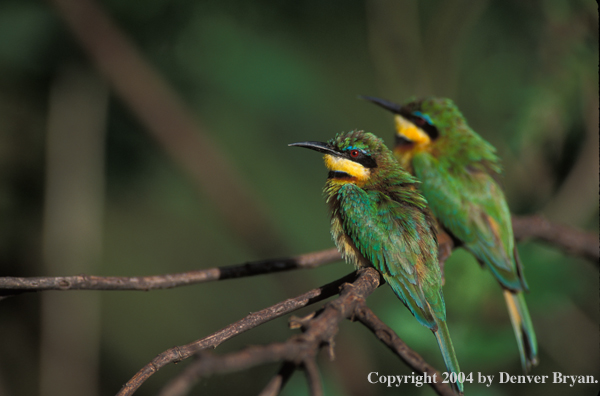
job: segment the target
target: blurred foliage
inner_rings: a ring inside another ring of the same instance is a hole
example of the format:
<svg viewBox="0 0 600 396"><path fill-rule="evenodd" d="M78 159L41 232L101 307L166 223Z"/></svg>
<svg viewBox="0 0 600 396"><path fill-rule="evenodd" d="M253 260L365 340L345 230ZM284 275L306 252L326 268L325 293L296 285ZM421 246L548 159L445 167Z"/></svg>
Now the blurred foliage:
<svg viewBox="0 0 600 396"><path fill-rule="evenodd" d="M325 1L155 0L142 2L107 0L101 3L146 57L175 88L268 210L270 219L294 254L331 247L328 214L320 192L326 173L318 157L286 147L292 141L328 139L341 130L366 129L392 141L391 119L379 109L356 99L358 94L374 95L401 102L413 95L442 95L454 98L474 129L496 146L504 160L506 193L514 213L544 213L549 219L598 231L598 5L588 0L482 1ZM129 276L177 272L257 260L226 228L209 200L195 189L186 172L178 168L117 97L111 97L107 123L105 159L106 179L102 259L96 274ZM72 275L45 272L42 257L46 130L50 88L60 70L70 63L94 70L49 3L31 0L0 0L0 269L4 276ZM169 347L201 338L247 314L330 281L352 270L341 263L315 270L256 277L151 293L101 292L100 395L110 395L157 354ZM600 375L598 324L598 270L586 262L530 242L519 246L531 292L527 298L540 343L540 365L533 374ZM445 292L450 328L463 371L497 376L500 371L521 374L518 353L500 290L469 254L458 250L447 263ZM23 295L0 302L0 395L38 394L40 295ZM330 363L324 355L320 362L327 395L397 394L399 390L367 383L367 373L410 374L408 370L362 327L344 322L336 344L337 359ZM375 312L435 367L444 367L433 337L412 318L387 287L380 289L369 301ZM194 391L205 394L256 394L279 367L269 366L201 381ZM467 385L468 395L594 394L599 386L496 384L490 387ZM236 350L244 345L282 340L290 336L285 321L280 319L223 344L217 353ZM182 369L180 365L163 369L135 394L150 395ZM282 394L307 394L304 379L298 372ZM404 388L405 394L431 395L430 388Z"/></svg>

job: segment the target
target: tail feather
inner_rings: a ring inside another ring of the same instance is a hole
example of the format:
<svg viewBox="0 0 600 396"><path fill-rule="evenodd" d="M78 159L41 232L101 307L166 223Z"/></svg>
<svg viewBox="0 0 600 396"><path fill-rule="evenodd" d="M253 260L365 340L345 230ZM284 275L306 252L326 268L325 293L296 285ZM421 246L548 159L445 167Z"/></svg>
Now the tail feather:
<svg viewBox="0 0 600 396"><path fill-rule="evenodd" d="M448 372L455 372L458 378L460 370L449 332L447 327L446 322L438 321L437 323L438 327L437 331L434 332ZM458 381L455 383L451 383L452 387L458 394L462 395L464 392L463 383Z"/></svg>
<svg viewBox="0 0 600 396"><path fill-rule="evenodd" d="M521 359L522 366L525 373L529 372L532 367L538 364L538 352L536 336L524 297L523 292L513 293L508 290L504 290L504 295L517 341Z"/></svg>

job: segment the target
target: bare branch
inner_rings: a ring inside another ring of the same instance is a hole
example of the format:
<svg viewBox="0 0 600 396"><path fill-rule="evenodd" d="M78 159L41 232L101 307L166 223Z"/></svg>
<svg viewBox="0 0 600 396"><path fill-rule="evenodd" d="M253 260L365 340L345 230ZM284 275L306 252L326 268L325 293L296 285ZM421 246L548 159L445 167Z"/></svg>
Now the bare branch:
<svg viewBox="0 0 600 396"><path fill-rule="evenodd" d="M144 291L177 287L212 281L236 278L297 269L312 268L340 260L341 256L335 248L286 258L262 260L243 264L192 271L183 273L135 277L107 277L88 275L53 277L0 277L0 299L11 295L28 292L52 290L137 290ZM599 253L598 237L595 233L586 232L570 227L552 223L539 216L512 217L515 236L518 240L529 238L546 242L557 247L566 252L598 263ZM455 246L451 238L442 232L439 239L439 254L442 271L444 262Z"/></svg>
<svg viewBox="0 0 600 396"><path fill-rule="evenodd" d="M333 248L317 252L305 254L289 258L262 260L244 264L192 271L183 273L136 277L105 277L89 275L54 277L0 277L0 299L13 295L28 292L52 290L142 290L142 291L171 288L212 281L236 278L306 268L313 268L340 260L342 256ZM595 233L586 232L570 227L552 223L537 215L533 216L512 218L515 237L519 240L527 238L543 241L556 246L568 253L588 259L598 265L599 251L598 237ZM444 262L455 247L451 238L442 232L439 239L440 265L443 273Z"/></svg>
<svg viewBox="0 0 600 396"><path fill-rule="evenodd" d="M426 374L433 379L431 385L439 395L448 396L454 396L455 394L451 387L441 382L442 378L441 374L435 368L430 365L418 354L407 346L397 334L388 326L383 322L367 307L365 303L361 303L357 308L354 318L359 321L375 334L377 338L381 341L404 362L416 372L422 375Z"/></svg>
<svg viewBox="0 0 600 396"><path fill-rule="evenodd" d="M380 274L373 268L366 268L358 271L358 276L352 284L343 283L340 297L326 304L324 308L307 323L303 334L293 336L284 343L274 343L264 346L256 346L248 347L240 351L220 356L203 353L198 360L189 365L180 376L169 383L162 392L162 396L185 394L197 379L210 374L236 371L263 364L281 361L286 361L303 366L308 359L313 359L320 348L333 343L333 338L337 332L339 323L344 319L351 316L358 301L362 301L380 285ZM122 388L118 396L131 395L143 381L136 381L135 387L131 386L136 376Z"/></svg>
<svg viewBox="0 0 600 396"><path fill-rule="evenodd" d="M88 276L23 278L11 277L0 277L0 297L19 293L46 290L147 290L171 288L205 282L304 268L314 268L340 259L340 255L335 248L284 259L264 260L244 264L176 274L141 277L106 277ZM183 360L204 349L216 346L240 333L288 313L336 294L340 285L353 279L353 274L344 278L252 314L239 321L228 326L209 336L186 345L172 348L162 353L145 366L124 386L119 395L131 395L147 379L165 365ZM340 320L354 315L371 330L409 365L421 373L436 373L434 369L414 352L404 345L397 335L372 314L364 304L364 298L373 291L368 288L357 293L358 298L351 293L341 293L338 299L326 305L325 309L306 318L295 320L298 326L308 330L303 336L319 340L318 347L329 344L329 352L333 355L333 339ZM550 223L537 215L523 218L513 217L516 238L532 237L558 246L566 251L592 260L598 257L597 236L568 227ZM279 359L304 368L312 390L316 394L323 392L310 365L307 354L302 357L291 359L285 358ZM214 368L207 362L225 358L203 356L201 367L188 380L214 372L229 371L229 363L222 363ZM288 378L282 374L275 377L263 391L266 394L276 394ZM363 279L367 270L363 270L358 280L343 289L355 288L359 284L363 289L371 284ZM440 249L447 253L454 247L450 237L440 243ZM449 394L447 388L439 384L433 384L434 388L440 395ZM254 361L251 353L247 364L257 365L261 359ZM272 354L266 354L265 361L272 361ZM357 298L362 299L362 303L357 303Z"/></svg>
<svg viewBox="0 0 600 396"><path fill-rule="evenodd" d="M277 396L281 391L298 366L289 362L284 362L280 370L271 380L258 396Z"/></svg>
<svg viewBox="0 0 600 396"><path fill-rule="evenodd" d="M365 305L365 300L381 283L380 275L373 267L359 270L357 279L351 284L343 284L340 297L326 304L323 309L298 321L304 331L303 334L293 336L283 343L274 343L263 346L250 346L240 351L219 356L202 352L198 360L189 365L182 374L170 382L163 390L160 396L177 396L186 394L198 379L213 374L242 370L264 364L280 361L288 362L294 365L302 365L306 373L311 395L323 395L322 386L314 359L319 349L326 346L333 348L334 338L338 331L340 322L345 319L359 318L396 353L417 370L431 375L436 374L436 379L441 380L440 374L417 354L409 349L389 327L385 326ZM439 395L453 395L452 389L446 384L440 382L430 384Z"/></svg>
<svg viewBox="0 0 600 396"><path fill-rule="evenodd" d="M313 268L342 259L336 248L300 255L295 257L257 261L243 264L192 271L183 273L154 276L128 277L106 277L87 275L60 277L33 277L29 278L17 277L0 277L0 296L28 292L51 290L144 290L165 289L212 281L236 278L297 269Z"/></svg>
<svg viewBox="0 0 600 396"><path fill-rule="evenodd" d="M158 370L169 363L176 363L185 359L200 351L211 347L215 347L227 340L250 329L286 314L323 300L338 293L341 285L354 279L356 275L352 273L340 279L291 299L287 300L249 315L239 321L224 328L209 336L186 345L171 348L160 354L134 375L124 386L118 394L122 396L133 394L137 388Z"/></svg>
<svg viewBox="0 0 600 396"><path fill-rule="evenodd" d="M196 360L186 367L181 374L169 382L160 392L158 396L175 396L187 394L191 388L199 378L216 373L225 373L239 371L264 364L287 360L293 360L297 351L287 347L287 343L275 343L265 346L254 346L248 347L240 351L220 356L206 351L199 353ZM132 393L119 393L118 395L128 395Z"/></svg>
<svg viewBox="0 0 600 396"><path fill-rule="evenodd" d="M309 392L311 396L323 396L323 388L317 365L314 356L311 358L309 358L304 361L303 366L305 374L306 375L309 388Z"/></svg>
<svg viewBox="0 0 600 396"><path fill-rule="evenodd" d="M545 242L557 247L569 254L582 257L591 261L598 265L600 256L599 247L599 238L597 234L583 231L575 228L550 222L543 217L538 215L521 217L513 216L512 220L514 233L517 240L527 239L530 238L536 240Z"/></svg>

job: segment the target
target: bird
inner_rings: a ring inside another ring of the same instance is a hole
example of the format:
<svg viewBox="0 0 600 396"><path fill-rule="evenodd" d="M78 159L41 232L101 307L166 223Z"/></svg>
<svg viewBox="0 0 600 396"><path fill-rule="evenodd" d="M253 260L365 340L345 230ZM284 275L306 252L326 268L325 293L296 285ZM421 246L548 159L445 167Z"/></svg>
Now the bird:
<svg viewBox="0 0 600 396"><path fill-rule="evenodd" d="M517 342L523 371L527 374L538 362L538 349L536 336L524 295L529 290L515 243L509 208L500 181L502 170L495 148L481 137L471 128L458 108L451 99L431 97L418 100L412 99L404 105L373 97L362 96L367 100L380 106L394 114L395 128L395 140L394 153L401 166L420 180L419 188L441 226L451 237L457 246L461 246L474 255L480 264L487 267L501 286Z"/></svg>
<svg viewBox="0 0 600 396"><path fill-rule="evenodd" d="M435 222L427 206L427 202L417 189L417 180L399 166L391 150L374 134L358 130L340 133L326 142L310 141L294 143L289 145L311 149L324 154L324 161L329 173L323 190L331 215L331 237L345 261L359 268L371 266L377 270L399 298L419 322L433 332L436 338L449 374L453 372L458 377L460 370L446 321L446 311L439 266L437 258L437 240L435 232ZM463 384L459 381L451 384L458 393L463 394Z"/></svg>

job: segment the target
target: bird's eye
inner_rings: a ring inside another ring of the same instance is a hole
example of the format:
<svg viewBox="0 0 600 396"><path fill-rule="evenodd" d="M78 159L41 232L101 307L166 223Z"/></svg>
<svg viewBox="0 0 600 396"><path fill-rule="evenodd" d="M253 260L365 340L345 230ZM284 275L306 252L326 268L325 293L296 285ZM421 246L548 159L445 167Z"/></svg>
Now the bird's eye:
<svg viewBox="0 0 600 396"><path fill-rule="evenodd" d="M353 158L357 158L359 155L359 150L354 149L349 152L351 157Z"/></svg>
<svg viewBox="0 0 600 396"><path fill-rule="evenodd" d="M414 123L419 126L423 126L426 122L424 119L416 116L414 118Z"/></svg>

